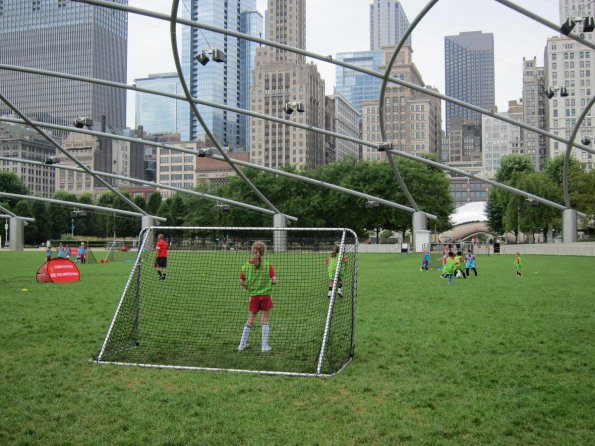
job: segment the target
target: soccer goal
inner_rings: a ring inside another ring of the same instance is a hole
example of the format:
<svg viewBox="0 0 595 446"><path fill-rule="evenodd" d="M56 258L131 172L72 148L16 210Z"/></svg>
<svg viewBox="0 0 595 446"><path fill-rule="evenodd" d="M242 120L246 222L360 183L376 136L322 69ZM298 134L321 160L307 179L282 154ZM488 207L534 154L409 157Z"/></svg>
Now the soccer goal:
<svg viewBox="0 0 595 446"><path fill-rule="evenodd" d="M348 229L295 228L165 227L150 227L142 231L140 248L103 343L95 359L99 363L110 363L151 367L227 371L306 376L329 376L338 372L351 362L354 354L354 329L357 282L357 235ZM248 324L250 293L240 285L240 275L255 277L259 274L249 262L254 259L253 246L255 241L263 241L267 249L259 267L264 266L266 281L273 271L278 282L271 286L273 307L268 313L268 324L261 324L262 311L257 314L253 324ZM156 245L160 233L167 244L167 264L156 269ZM247 325L250 329L246 348L240 342Z"/></svg>
<svg viewBox="0 0 595 446"><path fill-rule="evenodd" d="M105 262L120 262L133 261L136 256L136 252L134 252L138 247L138 240L111 240L106 243L105 248L106 254L103 260Z"/></svg>

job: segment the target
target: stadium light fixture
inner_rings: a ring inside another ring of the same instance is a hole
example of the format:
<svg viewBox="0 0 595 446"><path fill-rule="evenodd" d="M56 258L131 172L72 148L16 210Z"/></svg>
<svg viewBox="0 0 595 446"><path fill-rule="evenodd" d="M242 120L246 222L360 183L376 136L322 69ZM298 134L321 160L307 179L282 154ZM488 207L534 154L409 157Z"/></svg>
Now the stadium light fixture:
<svg viewBox="0 0 595 446"><path fill-rule="evenodd" d="M85 127L89 128L93 126L93 121L91 118L87 117L78 117L80 118L76 118L73 124L76 128L81 128L81 129Z"/></svg>
<svg viewBox="0 0 595 446"><path fill-rule="evenodd" d="M562 25L559 30L565 35L569 35L570 33L574 28L576 24L575 20L568 18Z"/></svg>
<svg viewBox="0 0 595 446"><path fill-rule="evenodd" d="M203 49L195 58L201 65L205 66L210 60L207 54L210 54L213 61L220 63L226 63L226 56L225 52L216 48L212 49Z"/></svg>
<svg viewBox="0 0 595 446"><path fill-rule="evenodd" d="M592 141L592 137L588 136L584 136L581 140L581 143L585 145L590 145Z"/></svg>
<svg viewBox="0 0 595 446"><path fill-rule="evenodd" d="M198 153L198 157L202 157L211 156L213 155L213 150L211 149L199 149Z"/></svg>
<svg viewBox="0 0 595 446"><path fill-rule="evenodd" d="M583 32L593 32L595 29L595 18L593 17L584 17L583 20Z"/></svg>
<svg viewBox="0 0 595 446"><path fill-rule="evenodd" d="M558 91L560 96L561 97L565 97L569 96L569 93L566 87L562 87L556 88L549 87L547 91L544 93L548 99L552 99L556 94Z"/></svg>
<svg viewBox="0 0 595 446"><path fill-rule="evenodd" d="M377 208L379 207L379 203L376 201L370 200L365 203L365 207L369 209L373 208Z"/></svg>
<svg viewBox="0 0 595 446"><path fill-rule="evenodd" d="M295 111L302 113L305 111L304 106L302 102L294 101L290 101L292 102L287 102L283 108L283 110L286 114L290 115L291 114Z"/></svg>
<svg viewBox="0 0 595 446"><path fill-rule="evenodd" d="M49 165L59 164L60 163L60 159L56 157L52 156L48 157L47 157L44 163L44 164Z"/></svg>
<svg viewBox="0 0 595 446"><path fill-rule="evenodd" d="M389 142L383 142L378 145L378 149L376 149L380 152L383 152L387 150L391 150L393 148L391 143Z"/></svg>

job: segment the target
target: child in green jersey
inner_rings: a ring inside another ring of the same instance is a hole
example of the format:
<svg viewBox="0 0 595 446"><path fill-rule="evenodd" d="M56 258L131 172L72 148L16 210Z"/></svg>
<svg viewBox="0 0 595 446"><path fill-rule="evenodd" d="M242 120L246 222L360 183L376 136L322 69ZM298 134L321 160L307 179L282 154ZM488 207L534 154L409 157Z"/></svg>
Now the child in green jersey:
<svg viewBox="0 0 595 446"><path fill-rule="evenodd" d="M328 296L330 299L334 282L338 259L338 255L340 250L338 246L334 245L332 249L329 257L326 258L327 272L328 277L329 281ZM343 297L343 279L346 273L346 269L347 259L343 257L340 264L339 273L337 280L337 293L339 297Z"/></svg>
<svg viewBox="0 0 595 446"><path fill-rule="evenodd" d="M448 256L445 263L444 262L443 270L443 274L447 276L446 277L448 280L449 284L451 284L454 276L456 267L456 262L455 255L452 251L448 251Z"/></svg>
<svg viewBox="0 0 595 446"><path fill-rule="evenodd" d="M277 284L277 279L272 265L263 258L266 250L266 244L262 241L255 241L251 249L253 258L242 266L240 277L240 285L250 293L249 308L249 315L246 323L244 327L238 348L238 352L244 350L248 345L248 340L251 328L259 311L261 312L262 339L261 344L261 350L268 353L271 349L268 343L269 334L268 315L273 306L271 294L273 285Z"/></svg>
<svg viewBox="0 0 595 446"><path fill-rule="evenodd" d="M455 270L455 276L459 277L463 277L465 279L467 278L464 269L464 260L461 251L457 251L455 258L456 263Z"/></svg>
<svg viewBox="0 0 595 446"><path fill-rule="evenodd" d="M516 270L516 276L520 278L521 276L522 278L522 261L521 256L519 252L516 252L516 257L514 263Z"/></svg>

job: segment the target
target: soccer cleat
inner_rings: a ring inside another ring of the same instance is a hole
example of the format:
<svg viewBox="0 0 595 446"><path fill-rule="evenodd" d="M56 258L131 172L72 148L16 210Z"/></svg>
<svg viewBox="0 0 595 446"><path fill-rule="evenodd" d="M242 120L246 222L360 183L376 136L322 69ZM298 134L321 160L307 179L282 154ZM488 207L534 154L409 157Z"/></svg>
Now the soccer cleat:
<svg viewBox="0 0 595 446"><path fill-rule="evenodd" d="M273 349L269 346L266 346L262 348L262 352L269 352Z"/></svg>
<svg viewBox="0 0 595 446"><path fill-rule="evenodd" d="M342 288L338 288L338 295L339 297L343 297L343 292Z"/></svg>
<svg viewBox="0 0 595 446"><path fill-rule="evenodd" d="M237 349L238 351L242 351L246 349L248 346L248 344L244 344L246 345L241 346L243 345L239 345Z"/></svg>

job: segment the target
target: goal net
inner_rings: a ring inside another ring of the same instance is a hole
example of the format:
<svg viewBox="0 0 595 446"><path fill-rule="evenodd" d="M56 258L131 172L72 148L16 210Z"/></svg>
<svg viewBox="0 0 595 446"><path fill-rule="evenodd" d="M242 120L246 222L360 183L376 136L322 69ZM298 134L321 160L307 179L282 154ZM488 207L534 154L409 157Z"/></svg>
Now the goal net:
<svg viewBox="0 0 595 446"><path fill-rule="evenodd" d="M111 262L130 262L134 260L136 256L135 250L138 248L138 240L111 240L106 243L105 248L106 253L105 254L104 261Z"/></svg>
<svg viewBox="0 0 595 446"><path fill-rule="evenodd" d="M337 373L352 360L354 352L354 324L357 281L357 235L349 229L289 228L149 227L141 233L141 246L104 341L96 358L96 362L159 367L236 371L286 375L327 376ZM251 293L240 285L241 276L256 295L254 276L264 278L259 287L263 294L271 290L273 307L268 313L268 324L261 323L262 310L249 325L249 301L255 301L266 308L266 298L250 298ZM167 244L167 262L165 267L156 268L156 245L160 245L159 233ZM260 264L264 272L255 270L253 248L254 241L263 241L267 249ZM277 284L269 283L271 272L276 276Z"/></svg>

